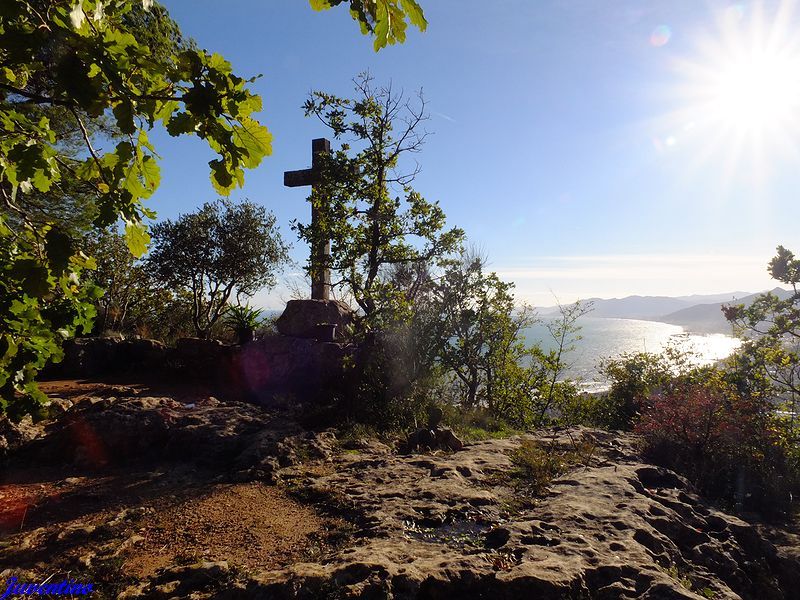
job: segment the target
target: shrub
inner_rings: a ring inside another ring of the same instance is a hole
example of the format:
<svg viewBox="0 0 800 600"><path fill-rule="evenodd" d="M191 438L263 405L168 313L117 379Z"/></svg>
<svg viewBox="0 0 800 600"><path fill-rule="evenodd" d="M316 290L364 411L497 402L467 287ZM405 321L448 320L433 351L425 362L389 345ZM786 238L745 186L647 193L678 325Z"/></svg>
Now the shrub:
<svg viewBox="0 0 800 600"><path fill-rule="evenodd" d="M403 331L397 330L389 333L368 334L361 343L353 363L346 367L345 380L342 389L335 391L335 404L339 419L372 426L379 430L403 430L424 422L426 409L432 402L430 391L434 388L428 384L428 376L421 376L415 371L414 364L413 343Z"/></svg>
<svg viewBox="0 0 800 600"><path fill-rule="evenodd" d="M655 394L663 394L690 384L698 384L706 381L719 379L723 374L714 366L698 366L693 363L691 354L673 347L668 347L660 354L641 352L624 354L616 358L602 361L599 368L601 372L610 382L610 389L605 393L585 398L584 415L587 419L583 423L610 429L630 430L634 428L648 399Z"/></svg>
<svg viewBox="0 0 800 600"><path fill-rule="evenodd" d="M535 440L523 439L519 447L512 453L511 458L514 469L511 474L517 481L517 490L533 496L538 496L543 494L554 478L566 472L580 461L577 453L573 451L562 451L553 445L546 446Z"/></svg>
<svg viewBox="0 0 800 600"><path fill-rule="evenodd" d="M677 375L684 363L683 356L669 351L663 354L656 354L644 352L624 354L617 358L603 361L600 365L600 372L610 381L610 388L607 393L593 399L590 415L590 419L592 423L606 428L628 430L632 429L641 409L641 404L657 389L664 386Z"/></svg>
<svg viewBox="0 0 800 600"><path fill-rule="evenodd" d="M792 461L786 441L781 435L769 405L755 399L743 397L719 378L713 378L702 384L690 382L674 386L666 392L652 397L643 409L641 418L635 429L643 438L645 456L657 463L680 472L696 485L701 492L729 507L755 511L774 516L786 513L790 508L792 496L798 489L798 471Z"/></svg>

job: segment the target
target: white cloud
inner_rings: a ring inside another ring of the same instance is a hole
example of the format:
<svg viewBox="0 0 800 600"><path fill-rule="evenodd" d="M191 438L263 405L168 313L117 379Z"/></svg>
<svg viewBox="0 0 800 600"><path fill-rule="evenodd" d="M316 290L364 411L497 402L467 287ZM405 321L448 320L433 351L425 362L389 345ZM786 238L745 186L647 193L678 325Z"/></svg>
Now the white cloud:
<svg viewBox="0 0 800 600"><path fill-rule="evenodd" d="M512 265L500 265L495 269L501 277L515 282L518 298L534 304L552 304L554 294L563 302L570 302L580 298L597 297L607 298L634 295L659 295L672 296L718 293L734 291L759 291L775 285L766 272L766 258L760 256L707 255L596 255L583 256L528 257Z"/></svg>

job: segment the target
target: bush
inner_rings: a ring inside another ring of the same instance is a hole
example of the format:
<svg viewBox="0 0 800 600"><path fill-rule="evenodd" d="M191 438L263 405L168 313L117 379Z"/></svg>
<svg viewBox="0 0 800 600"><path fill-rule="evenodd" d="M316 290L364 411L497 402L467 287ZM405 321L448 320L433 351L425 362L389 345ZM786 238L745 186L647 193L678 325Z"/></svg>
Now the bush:
<svg viewBox="0 0 800 600"><path fill-rule="evenodd" d="M524 439L518 448L512 453L511 458L514 469L511 474L518 481L517 490L533 496L538 496L543 494L553 479L567 472L581 460L576 451L563 451L553 445L546 446L536 440Z"/></svg>
<svg viewBox="0 0 800 600"><path fill-rule="evenodd" d="M728 507L759 512L771 516L785 514L791 509L792 495L797 493L800 479L785 439L781 435L769 405L757 400L743 397L719 378L713 378L703 383L687 383L672 387L669 391L652 397L644 407L635 431L642 435L645 456L657 463L680 472L696 485L701 492Z"/></svg>
<svg viewBox="0 0 800 600"><path fill-rule="evenodd" d="M379 430L400 430L407 429L425 421L426 408L432 404L431 391L434 387L429 385L427 376L419 376L414 367L413 342L401 329L390 333L368 334L361 343L354 362L347 367L343 388L335 392L336 400L335 404L339 419L372 426Z"/></svg>
<svg viewBox="0 0 800 600"><path fill-rule="evenodd" d="M587 424L614 430L632 430L636 424L644 405L653 394L668 393L671 389L693 383L699 383L719 376L715 367L700 367L692 363L690 354L669 346L662 354L644 352L623 354L617 358L605 360L600 364L600 372L610 381L610 387L607 393L587 397L583 413Z"/></svg>

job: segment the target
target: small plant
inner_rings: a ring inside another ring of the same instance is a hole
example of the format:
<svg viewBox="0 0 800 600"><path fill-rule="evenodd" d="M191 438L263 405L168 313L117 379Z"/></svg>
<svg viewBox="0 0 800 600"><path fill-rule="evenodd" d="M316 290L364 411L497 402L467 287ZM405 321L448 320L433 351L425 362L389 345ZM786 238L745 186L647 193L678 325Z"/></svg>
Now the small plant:
<svg viewBox="0 0 800 600"><path fill-rule="evenodd" d="M261 318L262 310L250 307L249 304L230 307L226 313L225 324L236 334L238 343L243 344L253 340L254 333L261 323Z"/></svg>
<svg viewBox="0 0 800 600"><path fill-rule="evenodd" d="M507 438L524 433L519 429L515 428L507 422L494 416L487 409L479 408L468 410L448 404L443 406L444 416L443 421L452 427L461 440L468 441L478 441Z"/></svg>
<svg viewBox="0 0 800 600"><path fill-rule="evenodd" d="M336 436L339 447L346 450L358 450L362 444L369 440L375 440L379 439L379 432L373 427L367 424L355 422L347 422L342 425L337 432Z"/></svg>
<svg viewBox="0 0 800 600"><path fill-rule="evenodd" d="M519 490L530 495L538 496L543 494L553 479L566 472L580 461L576 452L562 451L553 445L546 446L534 440L525 439L511 457L514 468L512 475L517 481Z"/></svg>
<svg viewBox="0 0 800 600"><path fill-rule="evenodd" d="M693 584L689 576L680 569L675 564L671 564L668 568L664 570L666 574L676 581L685 589L689 591L693 591Z"/></svg>

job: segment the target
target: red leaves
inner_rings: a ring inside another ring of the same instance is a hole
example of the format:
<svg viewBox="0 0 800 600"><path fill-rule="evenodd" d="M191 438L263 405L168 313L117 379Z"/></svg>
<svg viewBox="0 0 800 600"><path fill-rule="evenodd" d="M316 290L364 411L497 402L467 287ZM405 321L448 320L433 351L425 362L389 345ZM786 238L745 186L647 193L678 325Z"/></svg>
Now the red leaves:
<svg viewBox="0 0 800 600"><path fill-rule="evenodd" d="M641 419L635 430L646 438L655 441L675 443L701 456L710 453L734 453L754 445L759 446L768 441L762 411L755 401L741 398L735 391L728 389L719 389L694 384L681 387L665 394L653 397L643 412Z"/></svg>

